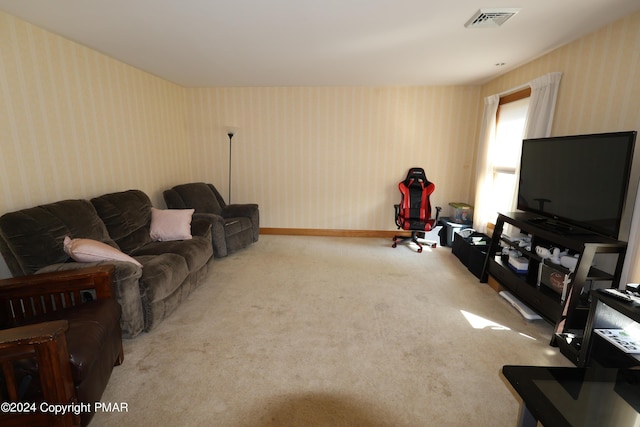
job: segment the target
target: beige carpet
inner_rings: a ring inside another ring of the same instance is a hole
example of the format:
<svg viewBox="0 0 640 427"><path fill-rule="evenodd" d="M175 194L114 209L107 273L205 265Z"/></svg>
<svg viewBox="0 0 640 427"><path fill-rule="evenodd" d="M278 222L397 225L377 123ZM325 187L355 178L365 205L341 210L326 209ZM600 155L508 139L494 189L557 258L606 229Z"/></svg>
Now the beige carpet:
<svg viewBox="0 0 640 427"><path fill-rule="evenodd" d="M515 426L519 403L499 374L503 364L572 366L556 349L547 345L553 328L543 321L527 322L486 284L481 284L446 248L426 249L420 255L405 245L392 250L389 239L312 237L262 235L258 244L215 262L208 281L196 290L173 314L154 331L125 342L125 364L115 368L102 402L126 402L127 413L98 413L91 426L495 426Z"/></svg>

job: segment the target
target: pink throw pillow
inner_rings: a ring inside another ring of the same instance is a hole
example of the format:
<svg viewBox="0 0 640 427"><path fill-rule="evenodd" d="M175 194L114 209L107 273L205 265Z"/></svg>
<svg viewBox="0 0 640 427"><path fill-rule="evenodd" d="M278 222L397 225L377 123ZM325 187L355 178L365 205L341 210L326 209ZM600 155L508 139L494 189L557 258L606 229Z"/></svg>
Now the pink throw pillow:
<svg viewBox="0 0 640 427"><path fill-rule="evenodd" d="M150 235L153 241L159 241L187 240L192 238L191 231L191 226L192 216L195 210L193 209L171 209L163 210L152 208L151 213L151 218Z"/></svg>
<svg viewBox="0 0 640 427"><path fill-rule="evenodd" d="M67 235L64 240L64 251L73 259L78 262L87 262L110 261L114 260L130 262L141 267L143 266L135 259L115 248L107 244L95 240L82 238L72 239Z"/></svg>

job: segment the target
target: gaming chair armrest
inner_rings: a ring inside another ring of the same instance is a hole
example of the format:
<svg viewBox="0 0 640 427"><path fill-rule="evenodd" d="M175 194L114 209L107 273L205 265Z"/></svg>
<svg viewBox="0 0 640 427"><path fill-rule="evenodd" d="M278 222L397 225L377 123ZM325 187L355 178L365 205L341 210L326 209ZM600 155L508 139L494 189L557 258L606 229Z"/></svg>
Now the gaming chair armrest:
<svg viewBox="0 0 640 427"><path fill-rule="evenodd" d="M399 229L401 228L401 224L399 220L400 209L400 205L399 204L395 204L394 207L395 211L395 215L394 216L397 227Z"/></svg>

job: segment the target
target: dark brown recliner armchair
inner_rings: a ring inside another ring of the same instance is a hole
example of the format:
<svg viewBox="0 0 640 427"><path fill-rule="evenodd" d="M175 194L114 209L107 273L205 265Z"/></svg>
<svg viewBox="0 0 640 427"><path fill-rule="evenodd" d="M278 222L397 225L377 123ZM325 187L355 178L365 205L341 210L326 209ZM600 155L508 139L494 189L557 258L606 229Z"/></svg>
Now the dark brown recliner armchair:
<svg viewBox="0 0 640 427"><path fill-rule="evenodd" d="M245 247L252 243L257 242L259 238L259 208L257 204L233 204L227 205L220 194L213 185L200 182L179 185L163 192L164 199L169 209L195 209L193 219L204 219L212 223L212 240L214 252L214 257L224 257L237 250Z"/></svg>
<svg viewBox="0 0 640 427"><path fill-rule="evenodd" d="M113 367L123 362L123 353L120 324L120 307L112 295L112 265L103 265L84 269L17 277L0 281L0 366L0 400L4 402L30 403L29 412L0 411L0 425L45 425L68 426L87 425L93 416L93 403L99 401L111 375ZM66 415L52 414L52 405L68 405Z"/></svg>

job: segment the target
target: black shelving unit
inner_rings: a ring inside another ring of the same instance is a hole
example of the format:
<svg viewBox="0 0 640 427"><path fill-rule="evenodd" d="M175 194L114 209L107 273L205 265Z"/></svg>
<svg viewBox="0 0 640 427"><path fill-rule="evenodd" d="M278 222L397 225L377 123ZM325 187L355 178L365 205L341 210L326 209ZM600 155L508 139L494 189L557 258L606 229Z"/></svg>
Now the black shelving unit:
<svg viewBox="0 0 640 427"><path fill-rule="evenodd" d="M555 332L550 344L558 346L563 354L577 365L581 363L585 353L582 348L582 342L589 312L590 296L589 292L585 292L585 284L591 281L606 282L608 287L618 287L627 245L623 242L582 229L548 221L543 221L538 215L524 212L513 212L498 215L490 248L487 255L481 281L486 282L489 275L496 279L504 288L548 321L555 325ZM563 267L554 265L554 269L570 275L570 281L564 301L561 294L546 286L538 286L538 268L544 260L535 253L535 246L557 247L579 257L573 273ZM502 255L501 246L515 246L508 236L503 234L505 224L509 224L531 237L530 251L524 247L516 248L528 261L528 269L520 274L508 266L508 258ZM593 266L597 254L613 254L617 256L613 273L609 273Z"/></svg>
<svg viewBox="0 0 640 427"><path fill-rule="evenodd" d="M628 368L640 366L640 351L636 348L631 349L616 342L615 333L607 334L601 333L608 331L622 331L636 342L640 339L640 304L635 301L629 302L623 301L596 291L592 293L592 302L589 316L584 335L583 350L579 362L579 366L596 365L607 367L623 367Z"/></svg>

